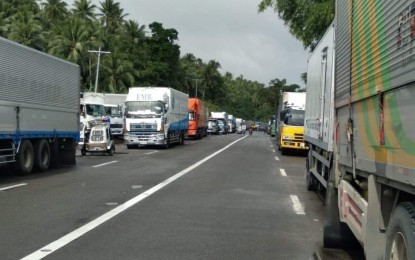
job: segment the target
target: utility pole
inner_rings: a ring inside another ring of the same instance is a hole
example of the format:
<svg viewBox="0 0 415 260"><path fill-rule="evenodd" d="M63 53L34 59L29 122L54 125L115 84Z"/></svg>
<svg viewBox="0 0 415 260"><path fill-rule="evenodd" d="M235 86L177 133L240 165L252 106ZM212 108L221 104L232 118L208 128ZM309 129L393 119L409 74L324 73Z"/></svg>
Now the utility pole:
<svg viewBox="0 0 415 260"><path fill-rule="evenodd" d="M105 51L101 51L101 47L100 46L98 51L94 50L88 50L88 52L92 53L96 53L98 57L97 66L96 74L95 85L95 91L93 92L97 93L98 83L99 68L100 64L100 58L102 54L109 54L112 52Z"/></svg>
<svg viewBox="0 0 415 260"><path fill-rule="evenodd" d="M195 96L196 99L197 97L197 93L198 85L198 81L201 81L203 79L193 79L196 83Z"/></svg>

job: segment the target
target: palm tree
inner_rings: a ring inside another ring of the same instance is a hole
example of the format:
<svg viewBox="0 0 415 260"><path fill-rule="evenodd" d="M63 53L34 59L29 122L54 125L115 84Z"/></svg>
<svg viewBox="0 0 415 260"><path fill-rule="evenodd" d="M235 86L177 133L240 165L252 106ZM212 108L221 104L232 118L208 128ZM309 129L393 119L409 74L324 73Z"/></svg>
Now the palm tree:
<svg viewBox="0 0 415 260"><path fill-rule="evenodd" d="M110 55L104 56L102 60L102 76L100 80L100 85L104 87L100 91L108 92L113 93L126 93L129 87L133 86L135 82L135 77L138 76L138 71L133 68L133 63L128 59L128 55L120 50L119 48L115 48Z"/></svg>
<svg viewBox="0 0 415 260"><path fill-rule="evenodd" d="M220 63L214 60L210 60L208 64L204 66L204 68L202 72L202 85L204 88L202 94L202 98L204 99L205 97L210 100L215 101L215 99L218 103L220 97L223 97L223 89L220 88L223 87L223 81L222 77L218 71L221 67Z"/></svg>
<svg viewBox="0 0 415 260"><path fill-rule="evenodd" d="M87 89L90 84L89 81L91 75L90 66L90 57L92 57L88 51L90 49L97 48L103 44L99 39L99 26L92 23L87 24L86 21L82 20L78 17L72 16L64 23L58 23L52 26L50 33L49 53L62 58L76 63L80 65L81 73L82 86Z"/></svg>
<svg viewBox="0 0 415 260"><path fill-rule="evenodd" d="M26 7L22 6L15 14L8 19L8 24L4 25L5 33L9 39L15 41L24 45L32 47L40 50L44 50L44 34L42 26L38 20L36 15Z"/></svg>
<svg viewBox="0 0 415 260"><path fill-rule="evenodd" d="M76 0L73 4L74 8L73 6L72 10L71 10L73 14L74 15L84 20L91 20L89 21L95 20L95 13L94 13L96 6L95 4L92 4L91 0Z"/></svg>
<svg viewBox="0 0 415 260"><path fill-rule="evenodd" d="M107 34L113 34L128 14L123 14L124 10L120 7L120 3L116 2L112 0L105 0L104 2L100 2L101 6L99 9L101 13L98 13L98 16L101 17L100 20L105 29Z"/></svg>
<svg viewBox="0 0 415 260"><path fill-rule="evenodd" d="M45 15L47 19L53 23L64 20L67 17L68 13L67 7L67 3L62 0L46 0L46 2L41 3L41 4L43 8L44 15Z"/></svg>

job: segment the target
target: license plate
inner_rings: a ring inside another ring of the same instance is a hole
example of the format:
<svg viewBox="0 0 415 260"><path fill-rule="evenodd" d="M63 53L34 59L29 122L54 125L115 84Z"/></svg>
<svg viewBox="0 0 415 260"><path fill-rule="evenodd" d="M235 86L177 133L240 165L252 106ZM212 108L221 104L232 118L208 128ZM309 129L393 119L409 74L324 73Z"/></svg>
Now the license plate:
<svg viewBox="0 0 415 260"><path fill-rule="evenodd" d="M143 145L149 143L146 141L141 141L138 143Z"/></svg>

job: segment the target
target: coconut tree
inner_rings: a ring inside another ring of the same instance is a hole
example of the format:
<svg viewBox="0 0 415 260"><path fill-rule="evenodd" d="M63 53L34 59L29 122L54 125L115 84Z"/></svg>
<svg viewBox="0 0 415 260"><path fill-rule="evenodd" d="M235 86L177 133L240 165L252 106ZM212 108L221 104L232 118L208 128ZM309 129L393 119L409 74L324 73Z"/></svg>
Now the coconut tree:
<svg viewBox="0 0 415 260"><path fill-rule="evenodd" d="M109 34L114 34L119 26L121 25L124 20L124 19L128 14L123 12L125 11L120 7L120 3L116 2L112 0L106 0L102 2L100 2L101 6L101 7L98 8L100 12L96 15L98 16L101 23L105 29L107 36L109 36Z"/></svg>
<svg viewBox="0 0 415 260"><path fill-rule="evenodd" d="M73 3L73 7L71 10L73 15L78 17L83 20L88 20L90 21L95 20L95 13L96 5L94 4L92 4L91 0L77 0Z"/></svg>
<svg viewBox="0 0 415 260"><path fill-rule="evenodd" d="M61 21L65 19L69 13L67 9L67 4L65 1L61 0L45 0L47 1L40 3L43 8L43 12L47 20L48 20L53 23Z"/></svg>
<svg viewBox="0 0 415 260"><path fill-rule="evenodd" d="M18 10L15 14L7 19L8 23L3 26L6 35L9 39L30 47L42 50L44 49L44 34L43 29L36 15L26 7L22 6Z"/></svg>
<svg viewBox="0 0 415 260"><path fill-rule="evenodd" d="M115 93L126 93L129 87L133 86L135 82L135 77L138 77L138 71L134 69L133 64L128 58L128 55L120 50L119 48L114 48L110 55L105 55L102 60L102 64L101 68L102 72L99 83L100 87L100 91L104 92Z"/></svg>
<svg viewBox="0 0 415 260"><path fill-rule="evenodd" d="M98 26L90 26L94 23L87 25L85 21L80 19L79 17L74 16L67 19L66 23L57 23L51 28L50 35L50 40L48 48L48 52L51 54L76 63L81 67L82 86L87 89L90 84L91 71L90 69L91 63L89 58L94 57L87 51L92 48L96 49L103 44L100 40Z"/></svg>

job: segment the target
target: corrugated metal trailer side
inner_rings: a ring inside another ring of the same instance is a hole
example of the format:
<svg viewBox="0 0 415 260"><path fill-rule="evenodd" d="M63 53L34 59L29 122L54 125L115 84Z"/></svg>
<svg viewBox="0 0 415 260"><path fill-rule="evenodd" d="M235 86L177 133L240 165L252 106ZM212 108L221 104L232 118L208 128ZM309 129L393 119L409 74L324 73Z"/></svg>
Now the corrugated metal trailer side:
<svg viewBox="0 0 415 260"><path fill-rule="evenodd" d="M415 0L402 1L336 0L336 28L335 99L336 127L333 165L326 189L326 215L324 235L325 240L347 247L344 223L364 249L367 259L415 259L415 226L413 220L415 216L415 108L415 22Z"/></svg>
<svg viewBox="0 0 415 260"><path fill-rule="evenodd" d="M50 164L56 165L60 163L75 164L75 152L72 148L72 142L76 142L79 137L79 107L80 77L79 66L0 37L0 82L2 93L0 97L0 164L13 163L17 162L17 171L24 173L30 172L33 167L41 171L46 170ZM56 147L64 147L62 150Z"/></svg>

